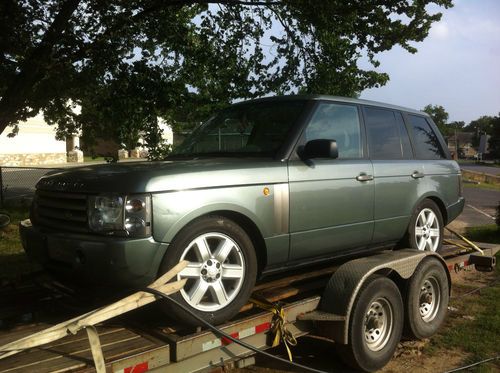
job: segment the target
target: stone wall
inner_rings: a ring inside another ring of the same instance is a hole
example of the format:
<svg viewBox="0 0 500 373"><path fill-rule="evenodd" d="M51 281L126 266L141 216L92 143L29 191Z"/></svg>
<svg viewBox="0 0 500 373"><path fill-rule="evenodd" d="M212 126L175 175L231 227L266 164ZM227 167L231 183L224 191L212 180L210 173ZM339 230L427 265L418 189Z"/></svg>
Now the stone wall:
<svg viewBox="0 0 500 373"><path fill-rule="evenodd" d="M66 153L35 153L29 154L0 154L0 166L12 166L16 167L33 166L56 164L66 163Z"/></svg>
<svg viewBox="0 0 500 373"><path fill-rule="evenodd" d="M498 185L500 185L500 176L483 173L467 170L462 169L461 171L463 179L470 180L480 182L493 184Z"/></svg>

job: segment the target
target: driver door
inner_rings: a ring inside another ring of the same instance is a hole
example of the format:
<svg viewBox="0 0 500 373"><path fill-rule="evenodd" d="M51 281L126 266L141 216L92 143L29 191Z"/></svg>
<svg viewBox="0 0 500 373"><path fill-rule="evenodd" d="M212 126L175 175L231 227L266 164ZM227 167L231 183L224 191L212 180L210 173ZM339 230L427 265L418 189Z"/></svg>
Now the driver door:
<svg viewBox="0 0 500 373"><path fill-rule="evenodd" d="M363 129L357 105L331 102L319 102L299 142L302 146L308 141L316 139L325 139L336 140L339 153L338 159L316 159L302 160L298 158L289 160L290 216L290 261L326 256L334 256L367 246L371 242L373 233L374 197L373 165L365 156Z"/></svg>

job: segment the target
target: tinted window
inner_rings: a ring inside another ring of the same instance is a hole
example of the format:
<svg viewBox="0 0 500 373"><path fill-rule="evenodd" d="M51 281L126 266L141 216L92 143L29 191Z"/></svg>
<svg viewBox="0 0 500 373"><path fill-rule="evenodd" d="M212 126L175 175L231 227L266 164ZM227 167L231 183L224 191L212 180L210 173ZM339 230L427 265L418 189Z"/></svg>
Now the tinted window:
<svg viewBox="0 0 500 373"><path fill-rule="evenodd" d="M410 123L412 128L416 154L417 158L422 159L441 159L445 157L440 144L438 138L431 128L426 118L414 115L409 115Z"/></svg>
<svg viewBox="0 0 500 373"><path fill-rule="evenodd" d="M317 139L323 139L336 140L339 153L339 158L362 158L362 149L360 131L360 122L357 107L352 105L337 104L331 103L320 103L305 131L305 137L306 141Z"/></svg>
<svg viewBox="0 0 500 373"><path fill-rule="evenodd" d="M409 157L408 150L409 140L406 131L402 133L401 123L404 126L402 122L401 114L390 110L368 107L365 110L369 149L369 154L372 159L403 159ZM403 134L406 138L402 136Z"/></svg>

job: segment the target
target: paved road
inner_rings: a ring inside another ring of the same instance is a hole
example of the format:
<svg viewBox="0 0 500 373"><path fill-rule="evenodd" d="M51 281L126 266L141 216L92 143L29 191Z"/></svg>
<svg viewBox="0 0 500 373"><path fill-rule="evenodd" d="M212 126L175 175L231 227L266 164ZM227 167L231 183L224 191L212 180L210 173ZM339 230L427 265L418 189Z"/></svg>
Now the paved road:
<svg viewBox="0 0 500 373"><path fill-rule="evenodd" d="M461 231L466 227L473 226L490 225L495 223L496 206L500 201L500 191L483 189L482 188L467 186L466 183L463 194L466 200L466 204L463 212L455 221L451 223L450 228Z"/></svg>
<svg viewBox="0 0 500 373"><path fill-rule="evenodd" d="M0 187L2 187L3 197L4 201L6 201L23 198L30 198L34 195L35 185L40 178L52 169L21 168L11 168L3 167L1 172L2 180Z"/></svg>
<svg viewBox="0 0 500 373"><path fill-rule="evenodd" d="M493 175L499 175L500 177L500 167L486 166L482 165L470 164L460 164L460 167L463 169L477 172L490 174Z"/></svg>

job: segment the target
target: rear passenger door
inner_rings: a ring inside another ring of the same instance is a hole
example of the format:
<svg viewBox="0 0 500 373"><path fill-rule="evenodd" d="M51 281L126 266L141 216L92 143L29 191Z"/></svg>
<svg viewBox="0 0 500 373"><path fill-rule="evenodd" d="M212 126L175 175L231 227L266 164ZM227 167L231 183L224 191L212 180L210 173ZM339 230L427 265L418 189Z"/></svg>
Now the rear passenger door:
<svg viewBox="0 0 500 373"><path fill-rule="evenodd" d="M402 113L396 110L370 106L364 106L363 110L368 142L368 152L373 165L375 194L374 201L374 225L373 244L395 241L401 239L407 228L413 208L419 196L419 189L423 186L424 172L422 162L414 159L412 148L408 132L404 122Z"/></svg>
<svg viewBox="0 0 500 373"><path fill-rule="evenodd" d="M298 158L292 158L289 162L290 215L291 250L289 259L296 260L316 257L338 255L367 245L371 242L373 226L373 171L371 163L365 155L364 142L364 134L358 105L325 101L318 103L312 116L302 135L299 146L311 140L322 139L336 140L339 153L338 159L313 159L305 161Z"/></svg>
<svg viewBox="0 0 500 373"><path fill-rule="evenodd" d="M406 114L412 135L415 152L416 157L422 165L425 176L425 192L430 194L437 195L444 203L446 207L457 202L458 194L458 186L460 177L458 167L455 162L451 159L445 143L437 128L428 117L414 114Z"/></svg>

